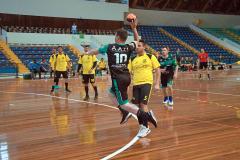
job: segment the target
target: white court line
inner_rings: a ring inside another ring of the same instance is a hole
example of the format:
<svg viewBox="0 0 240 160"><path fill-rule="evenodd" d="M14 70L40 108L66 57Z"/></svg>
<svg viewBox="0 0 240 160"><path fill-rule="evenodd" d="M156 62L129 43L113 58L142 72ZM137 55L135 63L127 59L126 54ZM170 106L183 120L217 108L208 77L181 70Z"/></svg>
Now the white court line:
<svg viewBox="0 0 240 160"><path fill-rule="evenodd" d="M178 79L175 80L177 81L181 81L190 80L194 80L205 81L209 81L209 82L213 81L217 81L230 82L236 82L236 83L240 82L239 80L229 80L215 79L207 80L209 79L203 79L199 80L198 78L181 78L183 79L180 78Z"/></svg>
<svg viewBox="0 0 240 160"><path fill-rule="evenodd" d="M98 103L91 102L85 101L69 98L67 98L55 96L44 94L33 93L19 92L12 92L0 91L2 93L18 94L35 95L48 97L52 97L65 100L67 99L73 101L78 102L91 104L103 106L117 110L119 109L115 107L113 107L109 105ZM130 142L121 148L117 150L109 155L101 159L102 160L108 160L113 157L119 154L127 149L136 143L140 138L136 135ZM137 119L136 115L131 114L133 115L132 116L136 119Z"/></svg>
<svg viewBox="0 0 240 160"><path fill-rule="evenodd" d="M101 159L102 160L108 160L120 153L124 151L130 147L140 139L138 136L135 136L130 142L118 150L107 156Z"/></svg>
<svg viewBox="0 0 240 160"><path fill-rule="evenodd" d="M173 90L187 92L200 93L214 94L221 95L231 96L235 96L240 97L240 95L236 94L227 94L223 93L211 92L205 92L199 91L189 90L177 89L173 89Z"/></svg>

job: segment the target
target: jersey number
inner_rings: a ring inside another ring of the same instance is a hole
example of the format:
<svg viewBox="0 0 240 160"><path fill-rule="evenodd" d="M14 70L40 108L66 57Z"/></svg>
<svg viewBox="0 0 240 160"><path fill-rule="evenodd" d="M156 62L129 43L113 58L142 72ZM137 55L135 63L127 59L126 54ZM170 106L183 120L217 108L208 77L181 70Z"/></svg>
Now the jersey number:
<svg viewBox="0 0 240 160"><path fill-rule="evenodd" d="M116 53L114 54L116 57L116 63L119 64L123 63L127 61L127 55L126 54L122 54Z"/></svg>

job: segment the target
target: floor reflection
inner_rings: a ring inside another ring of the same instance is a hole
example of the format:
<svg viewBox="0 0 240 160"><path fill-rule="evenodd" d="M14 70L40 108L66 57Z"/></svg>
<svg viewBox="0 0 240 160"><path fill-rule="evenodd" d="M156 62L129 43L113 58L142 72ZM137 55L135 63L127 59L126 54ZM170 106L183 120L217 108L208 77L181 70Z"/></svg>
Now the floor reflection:
<svg viewBox="0 0 240 160"><path fill-rule="evenodd" d="M8 144L6 140L6 137L4 135L0 135L0 160L9 160L10 159L9 156L8 148Z"/></svg>

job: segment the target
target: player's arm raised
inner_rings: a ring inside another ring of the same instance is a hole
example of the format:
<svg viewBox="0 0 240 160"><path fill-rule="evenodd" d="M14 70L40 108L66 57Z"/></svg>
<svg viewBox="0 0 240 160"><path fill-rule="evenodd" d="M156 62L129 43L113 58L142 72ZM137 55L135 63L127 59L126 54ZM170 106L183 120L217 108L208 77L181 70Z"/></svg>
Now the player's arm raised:
<svg viewBox="0 0 240 160"><path fill-rule="evenodd" d="M130 25L132 30L134 34L134 39L135 41L139 41L139 35L137 29L137 19L134 21L130 22Z"/></svg>

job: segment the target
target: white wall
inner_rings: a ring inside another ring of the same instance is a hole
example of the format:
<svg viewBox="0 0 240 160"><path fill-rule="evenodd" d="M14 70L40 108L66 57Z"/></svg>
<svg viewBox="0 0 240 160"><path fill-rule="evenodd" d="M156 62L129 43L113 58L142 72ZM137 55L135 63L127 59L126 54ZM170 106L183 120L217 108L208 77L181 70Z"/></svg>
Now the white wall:
<svg viewBox="0 0 240 160"><path fill-rule="evenodd" d="M162 11L146 10L134 9L130 9L130 12L135 13L137 16L141 25L164 25L175 26L177 25L182 26L186 26L194 23L197 19L201 19L202 20L202 24L203 26L212 27L228 27L233 26L240 25L240 16L228 15L211 14L191 13L176 12Z"/></svg>
<svg viewBox="0 0 240 160"><path fill-rule="evenodd" d="M0 0L0 13L17 14L24 15L45 16L54 17L77 18L89 19L112 20L123 21L123 14L128 11L128 5L124 4L113 3L99 2L80 0Z"/></svg>
<svg viewBox="0 0 240 160"><path fill-rule="evenodd" d="M12 43L29 44L70 44L72 40L72 35L70 34L49 34L31 33L23 33L9 32L7 33L8 43Z"/></svg>
<svg viewBox="0 0 240 160"><path fill-rule="evenodd" d="M114 43L115 37L114 35L86 35L85 34L84 39L80 39L78 35L64 34L51 34L31 33L21 33L11 32L7 32L8 43L30 44L53 44L51 45L64 44L62 45L72 44L76 46L79 45L81 45L82 42L86 42L91 43L92 39L92 37L98 41L99 41L99 44L96 46L98 47L101 45L105 44ZM129 36L127 43L128 43L134 40L133 36Z"/></svg>

